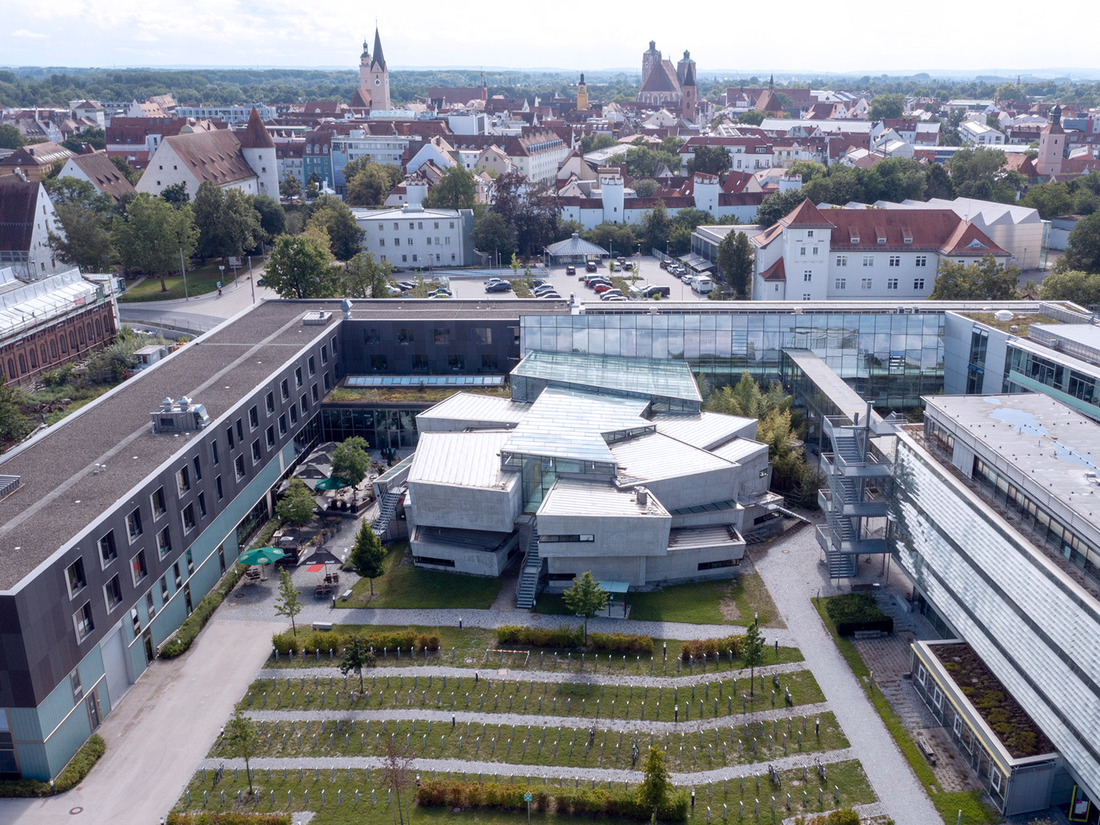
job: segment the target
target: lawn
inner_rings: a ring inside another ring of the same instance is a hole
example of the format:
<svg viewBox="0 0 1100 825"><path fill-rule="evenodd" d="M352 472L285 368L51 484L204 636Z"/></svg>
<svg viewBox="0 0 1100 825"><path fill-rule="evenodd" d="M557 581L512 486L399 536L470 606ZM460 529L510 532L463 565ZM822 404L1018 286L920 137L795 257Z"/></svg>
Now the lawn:
<svg viewBox="0 0 1100 825"><path fill-rule="evenodd" d="M164 282L167 287L167 292L162 291L160 277L151 276L129 288L119 298L119 302L143 302L180 299L185 298L184 279L180 274L164 278ZM186 277L187 285L187 295L191 297L216 291L218 280L226 287L233 282L232 272L223 273L218 268L217 261L189 270ZM238 270L242 277L247 277L247 269Z"/></svg>
<svg viewBox="0 0 1100 825"><path fill-rule="evenodd" d="M934 772L921 753L908 729L883 693L870 687L870 672L852 641L839 636L826 611L827 598L814 598L813 602L825 626L832 636L840 652L857 678L918 779L923 786L946 825L950 825L958 820L958 812L962 811L961 824L966 825L990 825L1001 821L1001 816L986 802L981 791L943 792L939 790Z"/></svg>
<svg viewBox="0 0 1100 825"><path fill-rule="evenodd" d="M397 542L390 548L384 561L385 573L373 582L374 597L371 597L371 581L364 579L354 584L352 596L346 601L337 601L337 608L422 608L489 609L499 594L503 581L498 577L479 577L452 573L424 570L413 566L407 542Z"/></svg>
<svg viewBox="0 0 1100 825"><path fill-rule="evenodd" d="M759 575L755 573L748 573L731 580L700 582L670 586L651 592L627 594L627 600L631 609L630 618L645 621L681 622L695 624L723 624L748 626L758 614L760 625L768 627L782 627L783 623ZM560 595L541 594L536 605L536 612L555 615L571 615Z"/></svg>

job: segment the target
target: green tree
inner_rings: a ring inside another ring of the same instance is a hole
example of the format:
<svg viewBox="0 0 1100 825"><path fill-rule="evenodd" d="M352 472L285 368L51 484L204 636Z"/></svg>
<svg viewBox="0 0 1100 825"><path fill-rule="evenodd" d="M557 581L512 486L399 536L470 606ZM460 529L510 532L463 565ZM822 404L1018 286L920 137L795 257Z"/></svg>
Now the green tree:
<svg viewBox="0 0 1100 825"><path fill-rule="evenodd" d="M639 805L645 810L651 811L651 822L656 822L657 811L667 802L673 791L673 787L670 774L667 768L665 753L657 747L650 746L647 753L643 769L643 778L636 790Z"/></svg>
<svg viewBox="0 0 1100 825"><path fill-rule="evenodd" d="M678 154L654 149L643 145L630 147L621 157L627 168L627 174L634 178L654 178L659 167L663 164L675 175L681 167L681 160ZM620 157L616 157L616 163Z"/></svg>
<svg viewBox="0 0 1100 825"><path fill-rule="evenodd" d="M380 539L374 531L371 525L364 521L361 526L356 538L356 542L348 558L348 566L358 575L362 578L367 578L370 583L370 594L373 599L373 580L385 573L384 565L385 551Z"/></svg>
<svg viewBox="0 0 1100 825"><path fill-rule="evenodd" d="M1085 308L1095 305L1100 305L1100 273L1088 273L1078 270L1058 270L1047 275L1039 287L1039 296L1044 300L1071 301Z"/></svg>
<svg viewBox="0 0 1100 825"><path fill-rule="evenodd" d="M584 619L584 643L587 644L587 621L608 606L608 594L592 576L590 571L586 571L580 579L574 579L572 584L563 594L563 600L570 611Z"/></svg>
<svg viewBox="0 0 1100 825"><path fill-rule="evenodd" d="M306 524L313 520L316 507L313 494L300 478L294 477L290 481L283 496L276 506L276 513L282 521L296 525Z"/></svg>
<svg viewBox="0 0 1100 825"><path fill-rule="evenodd" d="M658 182L652 179L643 178L634 182L634 188L636 196L644 198L652 197L659 188Z"/></svg>
<svg viewBox="0 0 1100 825"><path fill-rule="evenodd" d="M5 149L17 150L23 147L26 142L22 134L14 124L0 124L0 148Z"/></svg>
<svg viewBox="0 0 1100 825"><path fill-rule="evenodd" d="M506 257L514 253L517 248L517 233L514 227L501 215L492 211L487 211L475 217L473 233L473 241L475 248L484 253L494 254L499 253L502 257Z"/></svg>
<svg viewBox="0 0 1100 825"><path fill-rule="evenodd" d="M1047 220L1064 215L1072 214L1074 210L1074 198L1069 186L1063 182L1050 182L1031 187L1020 201L1021 205L1036 209L1039 213L1040 217Z"/></svg>
<svg viewBox="0 0 1100 825"><path fill-rule="evenodd" d="M160 193L160 197L172 205L177 207L185 205L190 202L190 196L188 192L186 183L182 182L165 187Z"/></svg>
<svg viewBox="0 0 1100 825"><path fill-rule="evenodd" d="M738 123L745 125L758 126L769 116L767 112L763 110L749 110L738 115Z"/></svg>
<svg viewBox="0 0 1100 825"><path fill-rule="evenodd" d="M1100 212L1096 212L1079 220L1069 235L1066 249L1056 268L1066 270L1080 270L1090 273L1100 273Z"/></svg>
<svg viewBox="0 0 1100 825"><path fill-rule="evenodd" d="M344 273L344 294L349 297L372 298L389 298L388 288L391 282L392 268L388 262L378 262L370 252L361 252L349 261Z"/></svg>
<svg viewBox="0 0 1100 825"><path fill-rule="evenodd" d="M974 149L964 149L955 153L946 164L958 196L1008 203L1015 203L1018 192L1026 182L1020 173L1006 170L1007 158L1003 151L985 146Z"/></svg>
<svg viewBox="0 0 1100 825"><path fill-rule="evenodd" d="M940 198L950 200L956 197L955 187L950 175L942 164L934 163L929 166L926 174L925 195L928 199Z"/></svg>
<svg viewBox="0 0 1100 825"><path fill-rule="evenodd" d="M342 674L347 675L354 672L358 675L361 693L364 689L363 668L374 666L375 656L371 651L370 646L364 637L360 635L354 635L347 641L340 660L339 667Z"/></svg>
<svg viewBox="0 0 1100 825"><path fill-rule="evenodd" d="M753 269L753 254L752 247L745 232L735 230L728 233L719 244L717 255L717 263L721 274L729 285L735 299L748 299Z"/></svg>
<svg viewBox="0 0 1100 825"><path fill-rule="evenodd" d="M254 796L254 790L250 765L251 758L256 755L260 745L258 733L255 729L253 722L238 709L226 725L224 736L228 753L231 757L243 759L246 765L246 775L249 786L249 794Z"/></svg>
<svg viewBox="0 0 1100 825"><path fill-rule="evenodd" d="M275 603L275 613L289 618L292 623L292 632L296 636L296 626L295 617L302 611L303 607L300 596L293 582L291 574L284 568L279 569L279 578L278 593Z"/></svg>
<svg viewBox="0 0 1100 825"><path fill-rule="evenodd" d="M123 157L113 156L108 159L121 172L131 185L136 185L140 179L142 173L130 165Z"/></svg>
<svg viewBox="0 0 1100 825"><path fill-rule="evenodd" d="M1008 300L1016 297L1016 287L1020 274L1020 268L1010 265L1006 266L998 263L992 255L985 255L978 263L962 264L946 258L941 259L937 272L935 286L929 298L933 300Z"/></svg>
<svg viewBox="0 0 1100 825"><path fill-rule="evenodd" d="M270 243L276 236L286 233L286 211L280 203L268 195L257 195L252 197L252 204L259 217L262 235L265 242Z"/></svg>
<svg viewBox="0 0 1100 825"><path fill-rule="evenodd" d="M22 411L24 395L19 389L6 385L4 376L0 374L0 446L7 446L24 438L31 429L30 424Z"/></svg>
<svg viewBox="0 0 1100 825"><path fill-rule="evenodd" d="M765 641L761 635L757 623L753 622L749 625L743 638L742 647L743 664L750 666L750 696L754 696L754 667L763 665L765 661Z"/></svg>
<svg viewBox="0 0 1100 825"><path fill-rule="evenodd" d="M79 153L85 145L97 150L103 150L105 147L105 133L103 129L96 127L90 127L62 141L61 145L65 148L75 153Z"/></svg>
<svg viewBox="0 0 1100 825"><path fill-rule="evenodd" d="M356 165L350 164L344 169L345 181L345 200L349 206L375 206L382 205L389 193L403 178L400 169L394 165L368 162Z"/></svg>
<svg viewBox="0 0 1100 825"><path fill-rule="evenodd" d="M476 184L474 176L462 164L457 164L445 171L441 177L431 189L424 201L424 206L428 208L456 209L472 209L476 201Z"/></svg>
<svg viewBox="0 0 1100 825"><path fill-rule="evenodd" d="M181 257L187 259L194 253L199 235L190 206L175 208L163 200L142 192L131 201L126 210L125 217L113 220L111 230L112 245L124 269L160 276L162 291L168 291L164 279L167 274L178 270Z"/></svg>
<svg viewBox="0 0 1100 825"><path fill-rule="evenodd" d="M590 133L585 135L581 138L581 149L582 153L586 154L616 145L616 141L611 135Z"/></svg>
<svg viewBox="0 0 1100 825"><path fill-rule="evenodd" d="M715 175L722 175L729 171L732 165L732 160L729 150L723 146L714 146L703 145L695 147L694 156L688 161L687 170L689 175L699 172Z"/></svg>
<svg viewBox="0 0 1100 825"><path fill-rule="evenodd" d="M646 212L642 221L641 231L644 247L647 252L651 249L664 249L669 239L669 235L672 224L663 200L658 200L654 208ZM623 249L624 253L632 250Z"/></svg>
<svg viewBox="0 0 1100 825"><path fill-rule="evenodd" d="M49 233L49 244L56 258L63 262L80 268L86 272L105 272L111 256L110 222L112 205L110 199L98 192L90 182L72 177L64 177L45 181L44 185L55 207L63 233Z"/></svg>
<svg viewBox="0 0 1100 825"><path fill-rule="evenodd" d="M287 172L279 185L280 196L287 199L292 199L300 196L302 192L301 182L292 173Z"/></svg>
<svg viewBox="0 0 1100 825"><path fill-rule="evenodd" d="M258 246L262 237L260 218L248 195L237 189L223 189L211 181L204 181L197 190L193 205L196 225L200 231L197 252L200 258L221 258L226 265L230 256L237 257Z"/></svg>
<svg viewBox="0 0 1100 825"><path fill-rule="evenodd" d="M348 261L362 250L362 245L365 232L360 228L348 206L333 195L316 198L310 206L310 216L306 226L307 231L312 227L323 228L328 236L332 255L341 261Z"/></svg>
<svg viewBox="0 0 1100 825"><path fill-rule="evenodd" d="M335 297L340 290L339 272L330 264L330 252L327 237L324 232L309 232L298 236L283 235L277 238L265 269L265 280L282 298L316 298Z"/></svg>
<svg viewBox="0 0 1100 825"><path fill-rule="evenodd" d="M354 486L362 482L370 468L371 459L367 451L368 447L367 441L361 437L356 436L345 439L334 450L331 457L332 475Z"/></svg>
<svg viewBox="0 0 1100 825"><path fill-rule="evenodd" d="M787 190L789 191L772 193L764 198L756 216L755 222L766 227L770 227L788 214L803 202L808 197L802 190Z"/></svg>
<svg viewBox="0 0 1100 825"><path fill-rule="evenodd" d="M903 117L905 96L901 93L889 93L875 96L872 100L868 112L868 120L875 121L886 119L897 119Z"/></svg>

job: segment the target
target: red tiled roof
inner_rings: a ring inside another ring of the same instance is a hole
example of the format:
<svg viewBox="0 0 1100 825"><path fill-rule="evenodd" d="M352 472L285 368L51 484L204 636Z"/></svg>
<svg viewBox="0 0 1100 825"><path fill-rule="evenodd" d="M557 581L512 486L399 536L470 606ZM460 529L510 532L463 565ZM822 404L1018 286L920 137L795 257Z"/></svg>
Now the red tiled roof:
<svg viewBox="0 0 1100 825"><path fill-rule="evenodd" d="M670 60L662 60L655 64L645 79L639 93L681 93L680 81Z"/></svg>
<svg viewBox="0 0 1100 825"><path fill-rule="evenodd" d="M719 198L719 206L757 206L761 205L766 195L765 191L755 192L720 193Z"/></svg>
<svg viewBox="0 0 1100 825"><path fill-rule="evenodd" d="M199 182L212 181L220 186L237 181L255 177L255 173L244 159L236 136L228 130L218 130L214 132L182 134L166 138L163 142L171 147Z"/></svg>
<svg viewBox="0 0 1100 825"><path fill-rule="evenodd" d="M264 125L257 109L253 108L250 114L248 123L245 129L236 135L241 148L246 149L274 148L274 143Z"/></svg>
<svg viewBox="0 0 1100 825"><path fill-rule="evenodd" d="M761 278L766 281L785 281L785 269L784 258L780 257L776 262L769 267L761 274Z"/></svg>
<svg viewBox="0 0 1100 825"><path fill-rule="evenodd" d="M798 227L806 227L811 228L816 227L831 228L833 225L809 199L805 199L802 203L778 222L787 228Z"/></svg>
<svg viewBox="0 0 1100 825"><path fill-rule="evenodd" d="M0 250L8 251L25 252L30 249L33 232L37 199L41 183L25 181L15 174L0 177Z"/></svg>
<svg viewBox="0 0 1100 825"><path fill-rule="evenodd" d="M833 209L826 213L833 226L831 245L832 251L855 250L890 250L933 251L948 255L981 256L987 254L1002 256L1008 254L979 229L950 210L916 209L912 210L850 209Z"/></svg>
<svg viewBox="0 0 1100 825"><path fill-rule="evenodd" d="M9 167L39 167L48 166L60 160L63 161L75 156L74 153L56 143L47 141L22 147L0 162L0 166Z"/></svg>
<svg viewBox="0 0 1100 825"><path fill-rule="evenodd" d="M110 160L105 151L99 151L88 154L78 155L72 160L93 183L99 191L116 202L124 195L135 193L134 188L127 179Z"/></svg>

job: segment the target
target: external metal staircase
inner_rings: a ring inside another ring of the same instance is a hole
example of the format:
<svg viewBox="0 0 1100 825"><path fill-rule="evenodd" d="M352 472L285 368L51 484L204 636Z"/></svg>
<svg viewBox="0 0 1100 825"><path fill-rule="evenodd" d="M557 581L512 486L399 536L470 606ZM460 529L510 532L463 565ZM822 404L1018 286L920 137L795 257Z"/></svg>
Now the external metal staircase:
<svg viewBox="0 0 1100 825"><path fill-rule="evenodd" d="M372 529L376 535L382 536L387 530L396 513L397 505L408 489L404 486L400 486L388 490L382 498L378 515L372 524Z"/></svg>
<svg viewBox="0 0 1100 825"><path fill-rule="evenodd" d="M534 607L541 573L542 561L539 554L537 526L532 525L532 532L518 582L516 596L516 604L518 609L530 610Z"/></svg>

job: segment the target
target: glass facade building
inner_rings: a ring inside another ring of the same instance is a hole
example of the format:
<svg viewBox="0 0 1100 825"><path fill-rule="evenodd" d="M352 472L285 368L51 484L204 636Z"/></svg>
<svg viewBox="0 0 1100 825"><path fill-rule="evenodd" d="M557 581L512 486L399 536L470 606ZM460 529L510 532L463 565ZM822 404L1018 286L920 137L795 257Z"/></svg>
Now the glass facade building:
<svg viewBox="0 0 1100 825"><path fill-rule="evenodd" d="M662 311L658 314L593 312L579 315L523 316L521 330L522 355L535 351L584 353L656 359L684 359L700 379L715 385L735 383L746 369L757 379L780 380L782 350L790 348L811 350L864 398L881 408L896 409L917 406L921 395L943 392L944 312L940 311L888 311L878 308L861 311L754 311L741 305L707 311Z"/></svg>

